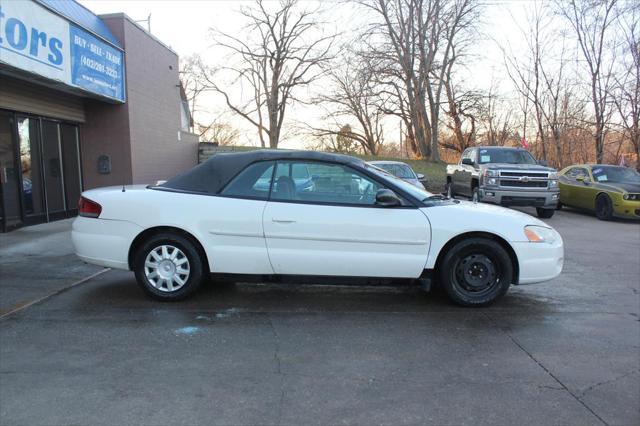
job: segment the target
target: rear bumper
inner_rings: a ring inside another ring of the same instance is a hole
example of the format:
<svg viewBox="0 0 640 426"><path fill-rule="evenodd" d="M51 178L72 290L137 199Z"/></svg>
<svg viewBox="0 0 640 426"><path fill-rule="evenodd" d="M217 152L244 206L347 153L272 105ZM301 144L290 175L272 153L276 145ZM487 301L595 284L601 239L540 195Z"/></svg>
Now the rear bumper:
<svg viewBox="0 0 640 426"><path fill-rule="evenodd" d="M564 251L563 242L558 233L557 239L553 244L541 243L521 242L511 243L518 259L519 267L519 280L518 284L529 284L547 281L557 277L562 272L564 260Z"/></svg>
<svg viewBox="0 0 640 426"><path fill-rule="evenodd" d="M480 190L480 195L481 201L506 206L530 206L547 208L551 208L555 209L559 200L559 191L533 191L519 190L489 189L485 188Z"/></svg>
<svg viewBox="0 0 640 426"><path fill-rule="evenodd" d="M77 217L73 222L71 235L76 255L85 262L101 266L129 270L128 255L131 244L137 235L144 229L130 222L115 220L108 220L96 218Z"/></svg>

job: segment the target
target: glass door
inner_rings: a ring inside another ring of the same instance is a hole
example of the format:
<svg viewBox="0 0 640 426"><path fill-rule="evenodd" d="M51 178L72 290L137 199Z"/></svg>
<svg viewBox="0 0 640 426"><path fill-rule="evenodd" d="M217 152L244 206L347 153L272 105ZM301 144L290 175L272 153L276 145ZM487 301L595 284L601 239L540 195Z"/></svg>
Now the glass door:
<svg viewBox="0 0 640 426"><path fill-rule="evenodd" d="M58 123L50 120L42 120L42 149L45 193L48 212L49 220L54 220L66 217L66 213L63 169L61 161L60 133Z"/></svg>
<svg viewBox="0 0 640 426"><path fill-rule="evenodd" d="M77 207L81 192L81 170L79 150L78 126L61 122L60 129L64 177L65 196L67 212L70 216L77 214Z"/></svg>
<svg viewBox="0 0 640 426"><path fill-rule="evenodd" d="M34 118L17 116L17 124L20 152L20 160L22 176L22 194L25 222L29 224L34 223L38 223L46 221L46 210L43 180L42 158L39 129L39 120Z"/></svg>
<svg viewBox="0 0 640 426"><path fill-rule="evenodd" d="M18 227L22 224L19 169L13 124L13 115L9 113L0 112L0 227L3 227L5 231Z"/></svg>

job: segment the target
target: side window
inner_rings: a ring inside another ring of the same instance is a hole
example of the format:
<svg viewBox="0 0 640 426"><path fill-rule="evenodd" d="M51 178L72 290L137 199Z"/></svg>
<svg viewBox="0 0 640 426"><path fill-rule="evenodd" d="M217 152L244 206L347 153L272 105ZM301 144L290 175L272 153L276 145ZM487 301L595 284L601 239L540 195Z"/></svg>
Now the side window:
<svg viewBox="0 0 640 426"><path fill-rule="evenodd" d="M359 205L374 205L376 192L383 186L347 166L328 163L314 162L286 162L277 162L276 175L270 199L282 201L301 201L332 204Z"/></svg>
<svg viewBox="0 0 640 426"><path fill-rule="evenodd" d="M587 177L588 173L586 169L579 167L574 167L567 172L567 175L574 180L578 177L580 176Z"/></svg>
<svg viewBox="0 0 640 426"><path fill-rule="evenodd" d="M466 158L470 158L470 154L472 150L470 149L466 149L463 153L460 160L460 164L462 164L462 160Z"/></svg>
<svg viewBox="0 0 640 426"><path fill-rule="evenodd" d="M477 163L477 150L475 149L471 149L469 153L469 158L475 163Z"/></svg>
<svg viewBox="0 0 640 426"><path fill-rule="evenodd" d="M241 198L267 200L271 184L274 165L272 161L254 163L248 166L240 173L221 191L221 195L231 196Z"/></svg>

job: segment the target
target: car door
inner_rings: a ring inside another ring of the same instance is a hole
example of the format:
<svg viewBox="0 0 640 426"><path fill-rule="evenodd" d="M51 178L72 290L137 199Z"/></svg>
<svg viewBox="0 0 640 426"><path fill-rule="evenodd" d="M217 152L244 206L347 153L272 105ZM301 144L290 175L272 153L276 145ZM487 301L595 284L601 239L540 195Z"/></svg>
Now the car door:
<svg viewBox="0 0 640 426"><path fill-rule="evenodd" d="M348 166L323 162L295 161L278 161L270 198L263 213L263 225L270 261L276 274L344 276L392 277L416 278L421 274L427 257L430 239L430 226L425 216L415 206L382 207L375 204L375 193L385 186L372 178ZM314 185L306 191L298 190L287 175L293 164L304 163L313 177Z"/></svg>
<svg viewBox="0 0 640 426"><path fill-rule="evenodd" d="M592 199L595 200L595 195L592 197L591 195L593 191L591 178L587 168L581 167L576 167L573 173L572 186L570 191L571 195L572 205L576 207L590 209L594 208L593 202L589 201Z"/></svg>
<svg viewBox="0 0 640 426"><path fill-rule="evenodd" d="M600 188L597 181L595 181L589 169L585 167L581 171L584 177L582 182L577 182L578 192L577 202L579 207L595 211L595 203L596 197L600 191Z"/></svg>
<svg viewBox="0 0 640 426"><path fill-rule="evenodd" d="M456 168L452 177L453 190L457 194L467 195L469 191L468 192L467 183L467 168L471 167L462 163L466 159L471 159L471 155L474 150L470 148L465 150L462 155L458 165Z"/></svg>
<svg viewBox="0 0 640 426"><path fill-rule="evenodd" d="M274 161L261 161L249 165L228 183L220 192L218 196L197 196L201 203L197 206L193 205L204 219L199 226L206 238L202 243L207 245L211 272L221 273L269 274L273 273L267 252L262 223L262 217L267 201L275 165Z"/></svg>
<svg viewBox="0 0 640 426"><path fill-rule="evenodd" d="M577 169L576 167L572 167L559 176L559 181L560 201L564 204L569 206L573 205L572 193L572 189L574 184L575 176Z"/></svg>

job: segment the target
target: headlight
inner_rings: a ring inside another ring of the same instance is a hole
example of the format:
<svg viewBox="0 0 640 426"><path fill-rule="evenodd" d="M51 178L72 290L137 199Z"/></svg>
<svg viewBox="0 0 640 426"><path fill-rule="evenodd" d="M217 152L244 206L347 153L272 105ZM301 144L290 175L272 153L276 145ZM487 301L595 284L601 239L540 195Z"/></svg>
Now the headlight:
<svg viewBox="0 0 640 426"><path fill-rule="evenodd" d="M556 180L550 180L549 183L549 188L554 188L558 186L558 181Z"/></svg>
<svg viewBox="0 0 640 426"><path fill-rule="evenodd" d="M540 226L531 225L525 226L524 231L525 235L530 242L541 243L548 243L550 244L556 241L556 234L553 229Z"/></svg>
<svg viewBox="0 0 640 426"><path fill-rule="evenodd" d="M558 172L554 171L555 172L550 172L548 175L548 179L558 179Z"/></svg>
<svg viewBox="0 0 640 426"><path fill-rule="evenodd" d="M623 194L623 199L626 200L632 199L634 198L629 195L631 194L625 194L627 193Z"/></svg>
<svg viewBox="0 0 640 426"><path fill-rule="evenodd" d="M499 175L499 171L497 170L485 170L485 176L490 177L498 177Z"/></svg>

